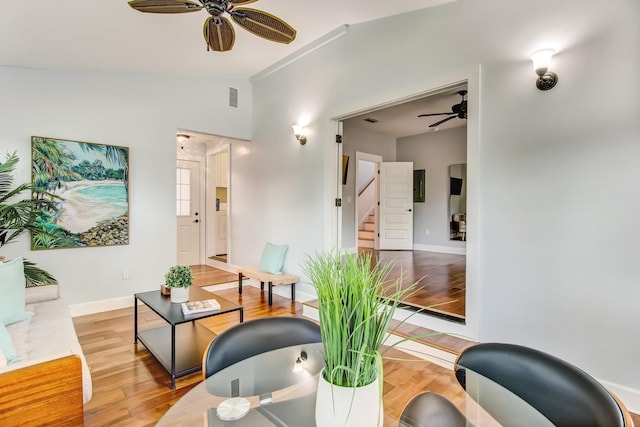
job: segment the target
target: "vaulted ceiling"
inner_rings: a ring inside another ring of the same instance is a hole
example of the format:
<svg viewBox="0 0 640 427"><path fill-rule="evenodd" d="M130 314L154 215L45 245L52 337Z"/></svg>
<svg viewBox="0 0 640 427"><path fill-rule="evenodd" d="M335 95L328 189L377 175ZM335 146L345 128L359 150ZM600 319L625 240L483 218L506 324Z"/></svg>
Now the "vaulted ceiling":
<svg viewBox="0 0 640 427"><path fill-rule="evenodd" d="M52 2L34 2L16 1L8 2L0 15L0 65L34 68L68 70L93 70L119 72L157 72L181 75L204 75L214 77L247 78L265 69L346 24L355 24L446 3L454 0L260 0L247 6L278 16L297 30L297 38L288 45L270 42L235 26L236 40L232 51L223 53L208 52L203 36L203 24L209 13L205 11L177 14L161 14L141 13L131 8L125 0L65 0Z"/></svg>

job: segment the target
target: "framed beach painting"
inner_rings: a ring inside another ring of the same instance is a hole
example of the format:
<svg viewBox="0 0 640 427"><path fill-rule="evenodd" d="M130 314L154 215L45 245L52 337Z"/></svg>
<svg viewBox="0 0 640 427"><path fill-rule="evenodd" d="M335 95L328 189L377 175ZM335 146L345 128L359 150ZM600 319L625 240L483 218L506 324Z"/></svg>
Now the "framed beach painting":
<svg viewBox="0 0 640 427"><path fill-rule="evenodd" d="M46 191L47 195L38 192L37 197L51 197L55 202L56 209L41 211L37 219L36 227L31 233L31 246L33 250L42 249L67 248L123 245L129 244L129 148L125 147L67 140L45 137L33 136L31 141L32 145L32 183L35 188Z"/></svg>

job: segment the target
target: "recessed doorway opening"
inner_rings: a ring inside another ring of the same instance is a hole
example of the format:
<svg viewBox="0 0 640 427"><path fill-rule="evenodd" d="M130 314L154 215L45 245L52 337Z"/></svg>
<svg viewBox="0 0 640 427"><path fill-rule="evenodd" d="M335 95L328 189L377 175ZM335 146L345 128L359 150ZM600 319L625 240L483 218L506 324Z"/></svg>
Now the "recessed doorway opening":
<svg viewBox="0 0 640 427"><path fill-rule="evenodd" d="M188 130L180 129L177 132L177 170L176 177L178 235L177 240L177 263L183 265L207 265L228 271L232 256L230 238L231 188L231 147L235 139ZM185 194L189 195L189 210L179 210L186 205Z"/></svg>
<svg viewBox="0 0 640 427"><path fill-rule="evenodd" d="M467 123L466 116L468 83L463 81L400 103L393 103L381 108L364 111L341 118L343 140L341 156L379 156L382 162L413 162L413 170L423 172L422 188L410 207L413 213L412 224L412 248L404 250L381 250L377 242L385 231L379 226L382 221L379 206L385 203L378 198L374 203L378 217L363 222L369 215L359 211L363 204L358 200L363 184L357 171L353 170L342 187L342 209L339 216L341 234L338 238L344 249L351 251L372 251L375 259L385 262L395 262L394 275L403 275L405 286L418 281L420 285L418 292L403 301L408 307L426 312L445 320L465 324L467 312L467 243L476 236L466 234L466 204L460 201L461 194L451 195L450 177L451 165L467 165ZM453 198L456 202L454 216L450 217ZM456 227L455 238L451 238L452 227ZM464 108L464 115L459 112Z"/></svg>

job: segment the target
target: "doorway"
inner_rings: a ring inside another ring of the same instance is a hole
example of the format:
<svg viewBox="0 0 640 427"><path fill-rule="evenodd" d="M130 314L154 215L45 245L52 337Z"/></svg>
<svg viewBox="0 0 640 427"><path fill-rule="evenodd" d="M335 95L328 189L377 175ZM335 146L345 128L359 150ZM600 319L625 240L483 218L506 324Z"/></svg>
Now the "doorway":
<svg viewBox="0 0 640 427"><path fill-rule="evenodd" d="M382 157L368 153L356 152L355 190L354 215L354 224L356 224L357 235L354 245L355 248L362 248L379 249L378 239L379 195L378 185L379 187L378 174L379 165L382 161ZM352 196L347 196L345 207L349 207L351 202L350 197ZM350 225L346 224L343 229L348 229ZM343 215L348 214L343 211Z"/></svg>
<svg viewBox="0 0 640 427"><path fill-rule="evenodd" d="M461 82L410 100L367 111L363 109L351 116L342 118L343 140L343 154L349 156L361 150L381 156L385 162L413 161L415 170L424 170L425 195L413 200L414 215L413 246L403 251L382 251L374 249L375 258L383 262L392 261L417 281L424 275L431 276L429 281L421 280L420 299L402 301L421 309L431 307L439 317L464 323L466 312L466 249L467 241L465 228L465 239L450 240L449 197L449 165L467 163L466 146L467 133L466 120L454 116L452 107L460 102L460 91L467 90L467 82ZM343 209L341 218L342 244L347 248L351 241L350 236L358 222L345 219L354 217L347 214L349 198L355 194L355 189L343 186ZM455 134L457 148L449 153L447 141L429 142L433 140L453 139ZM372 250L358 245L356 240L357 250ZM431 145L432 150L427 152L425 145ZM442 157L439 164L433 159Z"/></svg>
<svg viewBox="0 0 640 427"><path fill-rule="evenodd" d="M232 254L230 237L231 213L231 147L234 139L194 131L179 129L177 133L177 172L176 176L178 237L177 242L177 259L179 265L207 265L229 271ZM189 199L191 208L188 217L179 209L185 205L184 195L187 191L184 181L189 183ZM187 165L198 165L188 169L188 173L184 171Z"/></svg>
<svg viewBox="0 0 640 427"><path fill-rule="evenodd" d="M224 146L221 150L208 153L207 158L208 171L207 178L207 188L213 203L209 212L207 236L207 251L206 255L208 260L228 263L228 223L229 201L229 146Z"/></svg>

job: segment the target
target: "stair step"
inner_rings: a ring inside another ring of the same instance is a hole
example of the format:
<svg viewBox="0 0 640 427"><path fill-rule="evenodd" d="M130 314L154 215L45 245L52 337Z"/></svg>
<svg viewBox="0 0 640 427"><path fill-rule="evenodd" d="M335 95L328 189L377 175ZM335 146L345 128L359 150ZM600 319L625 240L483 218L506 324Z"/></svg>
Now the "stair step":
<svg viewBox="0 0 640 427"><path fill-rule="evenodd" d="M358 242L358 247L361 248L368 248L373 249L374 247L374 241L372 240L363 240L359 239Z"/></svg>
<svg viewBox="0 0 640 427"><path fill-rule="evenodd" d="M374 240L375 238L375 232L371 231L358 230L358 239L365 240Z"/></svg>
<svg viewBox="0 0 640 427"><path fill-rule="evenodd" d="M364 222L361 230L368 231L375 231L375 223L371 222Z"/></svg>

